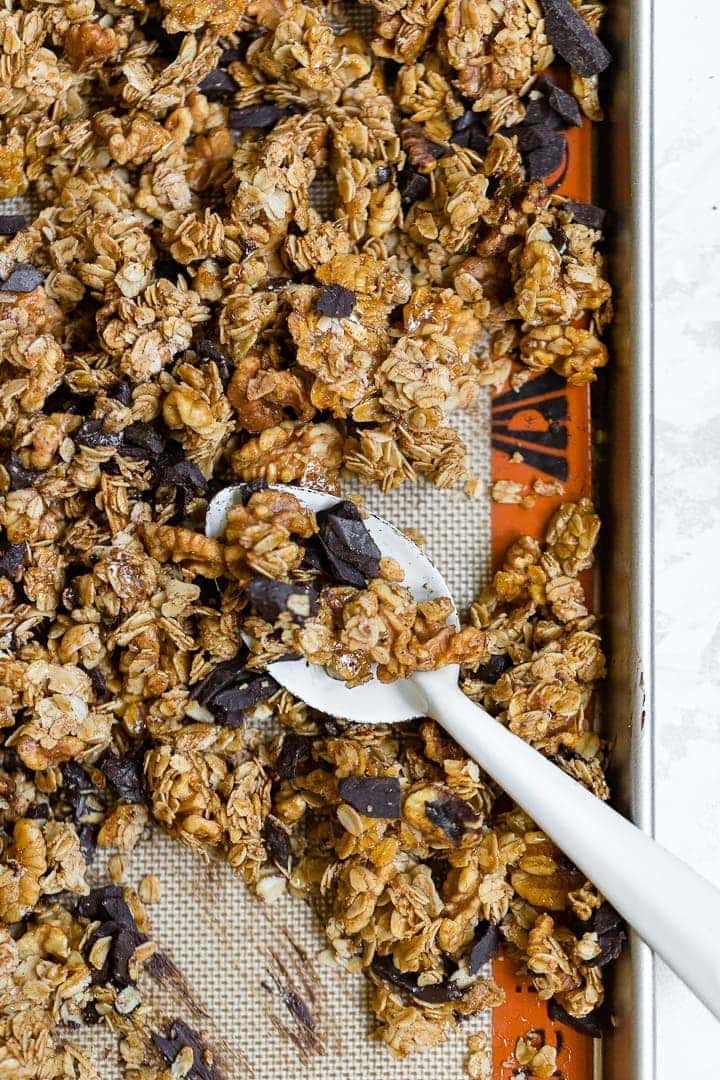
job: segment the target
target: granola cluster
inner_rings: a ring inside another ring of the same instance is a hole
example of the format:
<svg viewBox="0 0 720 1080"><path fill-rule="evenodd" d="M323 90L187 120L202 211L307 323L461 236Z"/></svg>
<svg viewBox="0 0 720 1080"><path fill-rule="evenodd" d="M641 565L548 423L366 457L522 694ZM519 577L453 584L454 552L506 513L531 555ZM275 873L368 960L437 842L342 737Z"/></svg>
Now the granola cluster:
<svg viewBox="0 0 720 1080"><path fill-rule="evenodd" d="M587 503L562 507L543 545L520 539L457 635L443 605L411 602L393 564L347 542L363 525L352 504L322 523L265 486L285 481L336 493L347 473L387 490L420 477L441 488L473 482L452 413L471 407L483 385L519 384L534 370L552 369L573 384L588 383L608 358L600 337L611 307L600 251L602 211L553 194L567 156L566 129L598 116L597 77L609 60L596 35L602 6L559 0L373 0L374 31L357 30L358 5L256 0L9 2L0 11L0 198L32 197L38 213L0 212L0 1070L17 1077L94 1077L94 1067L61 1026L102 1021L118 1036L125 1075L136 1080L215 1074L197 1035L180 1020L159 1034L137 984L155 955L142 902L119 884L96 888L91 865L99 847L120 869L153 820L198 851L214 850L266 900L285 890L319 902L333 956L371 980L378 1031L397 1055L438 1042L459 1019L497 1002L501 992L481 971L503 938L559 1013L592 1029L603 1001L601 966L618 951L623 931L595 890L434 724L350 728L317 714L279 689L264 668L292 644L353 683L375 666L385 679L450 660L462 661L465 692L604 799L604 749L585 716L604 661L578 576L590 565L598 521ZM222 485L241 480L248 492L221 541L203 534L207 499Z"/></svg>

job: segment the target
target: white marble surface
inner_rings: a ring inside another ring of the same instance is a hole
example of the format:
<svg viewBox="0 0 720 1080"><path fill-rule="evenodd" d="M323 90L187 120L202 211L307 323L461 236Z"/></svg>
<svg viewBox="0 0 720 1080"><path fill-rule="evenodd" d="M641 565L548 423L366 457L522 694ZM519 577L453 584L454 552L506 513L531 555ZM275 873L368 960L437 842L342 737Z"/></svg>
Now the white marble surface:
<svg viewBox="0 0 720 1080"><path fill-rule="evenodd" d="M679 7L673 0L656 0L655 70L656 75L655 164L656 188L656 478L657 838L720 886L720 488L720 125L720 57L717 47L720 13L716 0L694 0ZM720 1036L719 1025L667 969L657 965L657 1080L720 1075L714 1049ZM692 918L692 912L678 912L679 917Z"/></svg>

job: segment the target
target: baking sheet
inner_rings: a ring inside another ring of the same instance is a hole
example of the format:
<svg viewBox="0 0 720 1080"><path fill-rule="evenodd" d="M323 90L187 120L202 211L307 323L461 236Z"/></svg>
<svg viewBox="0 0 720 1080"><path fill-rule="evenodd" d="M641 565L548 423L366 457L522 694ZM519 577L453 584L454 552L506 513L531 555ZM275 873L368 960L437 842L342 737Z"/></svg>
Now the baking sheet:
<svg viewBox="0 0 720 1080"><path fill-rule="evenodd" d="M157 1008L167 1015L181 1015L208 1033L231 1077L251 1076L279 1080L299 1062L306 1078L413 1080L462 1077L467 1036L489 1024L487 1015L463 1026L444 1046L403 1063L394 1061L383 1047L370 1040L365 980L348 976L322 962L322 934L309 907L285 897L269 910L258 903L224 865L203 863L193 854L158 833L133 856L129 881L136 885L144 873L157 872L165 888L161 901L152 911L156 935L163 949L177 960L184 976L164 991ZM611 467L604 493L605 549L604 599L612 661L605 724L615 741L614 778L619 804L648 832L652 828L651 627L650 536L651 508L650 244L649 83L651 3L647 0L610 7L610 32L615 45L610 122L601 133L599 190L603 193L611 173L605 201L616 213L613 254L617 306L613 366L610 370ZM367 502L403 526L417 528L427 536L429 553L443 566L460 605L467 604L490 571L490 518L488 501L468 502L460 492L438 492L418 483L388 497L366 489ZM606 1080L652 1080L652 962L647 950L636 940L615 974L614 1001L622 1020L616 1033L606 1040L605 1055L595 1054L595 1075ZM491 467L490 395L483 394L475 412L463 421L476 473L488 481ZM317 1011L317 1038L309 1040L295 1028L282 999L295 986L313 989ZM495 507L495 546L526 527L516 508ZM567 427L590 446L581 418L588 413L576 394ZM104 1059L100 1075L114 1079L120 1074L112 1055ZM573 1080L590 1076L583 1064L574 1063ZM511 996L515 1020L531 1025ZM508 477L507 459L495 454L504 478ZM104 1039L97 1029L92 1036L98 1050ZM262 1070L252 1060L262 1047Z"/></svg>

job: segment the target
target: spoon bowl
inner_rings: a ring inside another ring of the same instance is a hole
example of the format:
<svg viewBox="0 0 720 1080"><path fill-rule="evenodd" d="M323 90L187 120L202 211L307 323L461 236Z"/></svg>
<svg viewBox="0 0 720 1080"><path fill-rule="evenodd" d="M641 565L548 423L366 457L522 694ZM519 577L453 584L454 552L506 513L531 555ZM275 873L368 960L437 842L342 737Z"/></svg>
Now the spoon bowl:
<svg viewBox="0 0 720 1080"><path fill-rule="evenodd" d="M327 674L326 669L302 659L275 662L267 670L279 684L312 707L341 719L362 723L396 723L424 715L425 698L415 679L402 679L385 685L374 679L353 688ZM449 596L449 590L442 576L424 552L411 540L390 523L371 513L363 521L384 556L394 558L403 568L405 575L404 583L417 602ZM226 488L213 498L208 508L205 531L209 537L218 538L224 534L229 509L243 499L243 486ZM283 485L271 485L295 496L300 502L315 513L330 509L343 500L331 495ZM459 669L456 664L440 669L450 688L457 684ZM459 628L459 619L454 608L448 622Z"/></svg>

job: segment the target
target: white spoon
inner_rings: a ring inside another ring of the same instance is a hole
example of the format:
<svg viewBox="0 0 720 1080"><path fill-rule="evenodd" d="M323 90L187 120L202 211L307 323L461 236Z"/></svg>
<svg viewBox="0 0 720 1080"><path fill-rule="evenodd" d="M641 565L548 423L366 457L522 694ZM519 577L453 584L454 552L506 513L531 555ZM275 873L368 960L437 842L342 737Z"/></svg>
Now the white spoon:
<svg viewBox="0 0 720 1080"><path fill-rule="evenodd" d="M465 696L458 686L459 667L453 664L431 672L417 672L409 679L385 685L374 680L352 689L326 674L323 668L303 660L277 662L267 669L276 681L305 703L335 717L362 723L394 723L425 715L436 720L529 815L601 892L647 943L720 1020L720 950L717 927L720 920L720 892L679 859L672 855ZM370 514L364 522L384 556L395 558L404 569L405 583L417 601L450 594L443 578L420 548L385 520ZM229 507L242 500L242 486L222 490L209 504L206 522L207 536L222 537ZM281 485L273 485L294 495L315 513L330 508L341 500L322 493ZM452 623L458 625L457 613L453 613Z"/></svg>

